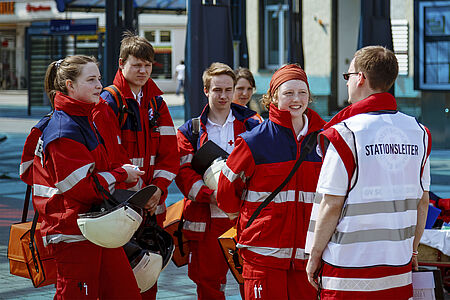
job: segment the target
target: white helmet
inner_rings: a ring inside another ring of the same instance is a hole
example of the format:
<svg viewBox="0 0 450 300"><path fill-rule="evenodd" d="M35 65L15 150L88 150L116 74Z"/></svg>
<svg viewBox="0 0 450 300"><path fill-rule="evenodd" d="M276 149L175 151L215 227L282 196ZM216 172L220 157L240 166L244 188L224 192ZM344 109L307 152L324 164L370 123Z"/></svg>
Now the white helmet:
<svg viewBox="0 0 450 300"><path fill-rule="evenodd" d="M106 248L116 248L122 246L128 242L139 227L142 221L142 214L139 209L134 209L127 203L123 203L110 210L80 214L77 220L77 223L83 236L93 243Z"/></svg>
<svg viewBox="0 0 450 300"><path fill-rule="evenodd" d="M207 187L213 190L217 190L218 186L218 183L220 175L222 169L226 164L226 160L221 157L215 159L212 163L206 170L203 176L203 179Z"/></svg>
<svg viewBox="0 0 450 300"><path fill-rule="evenodd" d="M94 175L94 181L105 200L98 206L93 208L93 211L78 216L77 223L83 236L93 243L106 248L116 248L125 245L132 237L142 222L143 218L143 207L157 189L155 186L150 185L136 192L124 191L121 193L116 192L112 195L102 187Z"/></svg>
<svg viewBox="0 0 450 300"><path fill-rule="evenodd" d="M141 228L135 236L123 247L126 253L136 279L139 288L142 293L148 290L155 284L158 279L160 274L170 261L174 250L174 245L171 235L166 232L156 224Z"/></svg>
<svg viewBox="0 0 450 300"><path fill-rule="evenodd" d="M141 248L138 244L134 238L131 241L124 245L124 249L127 255L141 293L145 292L153 286L156 282L162 269L163 263L163 259L161 255L152 251Z"/></svg>

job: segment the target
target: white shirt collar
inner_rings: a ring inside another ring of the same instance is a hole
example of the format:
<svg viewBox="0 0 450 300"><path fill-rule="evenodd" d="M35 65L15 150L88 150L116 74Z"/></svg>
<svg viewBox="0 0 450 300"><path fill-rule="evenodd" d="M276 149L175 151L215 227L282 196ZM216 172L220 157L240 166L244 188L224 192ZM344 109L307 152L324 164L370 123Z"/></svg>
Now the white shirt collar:
<svg viewBox="0 0 450 300"><path fill-rule="evenodd" d="M141 101L141 100L143 96L142 88L137 95L132 91L132 93L135 99L137 100L140 105Z"/></svg>
<svg viewBox="0 0 450 300"><path fill-rule="evenodd" d="M213 126L218 126L222 127L226 125L226 124L231 122L232 123L234 122L235 118L233 114L232 115L232 110L230 109L229 113L226 120L225 119L225 123L222 125L218 125L220 124L215 123L209 119L209 117L208 116L207 123L208 123Z"/></svg>
<svg viewBox="0 0 450 300"><path fill-rule="evenodd" d="M307 117L306 114L303 114L303 119L304 125L302 129L299 133L297 137L297 140L300 140L301 137L306 135L308 131L308 128L309 122Z"/></svg>

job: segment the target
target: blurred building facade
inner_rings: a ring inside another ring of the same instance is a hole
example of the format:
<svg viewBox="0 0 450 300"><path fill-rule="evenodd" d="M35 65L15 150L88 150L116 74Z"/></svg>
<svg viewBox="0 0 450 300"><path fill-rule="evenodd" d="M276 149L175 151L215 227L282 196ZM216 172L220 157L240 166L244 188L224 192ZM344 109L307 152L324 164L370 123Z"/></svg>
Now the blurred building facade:
<svg viewBox="0 0 450 300"><path fill-rule="evenodd" d="M56 19L98 19L98 34L102 35L105 31L105 14L101 12L58 12L55 1L35 1L0 1L0 89L27 89L28 85L27 70L27 44L27 29L34 24L44 23ZM152 75L161 89L167 92L174 92L176 88L175 68L179 61L184 59L185 37L187 19L186 15L169 14L165 15L157 14L143 14L139 14L139 34L149 39L154 47L156 54L156 61ZM78 48L82 47L94 49L100 47L97 37L92 35L84 36L76 36L76 43ZM43 55L49 50L41 44ZM66 54L73 54L69 48ZM86 54L91 53L87 50Z"/></svg>

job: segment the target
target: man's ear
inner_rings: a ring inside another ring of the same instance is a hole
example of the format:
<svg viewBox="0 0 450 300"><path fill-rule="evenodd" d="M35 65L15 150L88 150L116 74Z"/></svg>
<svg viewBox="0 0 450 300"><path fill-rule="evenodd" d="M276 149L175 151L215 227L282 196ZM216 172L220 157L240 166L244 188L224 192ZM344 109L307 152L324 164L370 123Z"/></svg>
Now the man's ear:
<svg viewBox="0 0 450 300"><path fill-rule="evenodd" d="M364 85L367 79L366 78L364 74L365 73L359 72L358 75L358 85Z"/></svg>
<svg viewBox="0 0 450 300"><path fill-rule="evenodd" d="M119 58L119 68L122 69L123 69L124 65L124 62L122 58Z"/></svg>
<svg viewBox="0 0 450 300"><path fill-rule="evenodd" d="M207 88L205 86L204 89L204 93L207 98L209 97L209 93Z"/></svg>

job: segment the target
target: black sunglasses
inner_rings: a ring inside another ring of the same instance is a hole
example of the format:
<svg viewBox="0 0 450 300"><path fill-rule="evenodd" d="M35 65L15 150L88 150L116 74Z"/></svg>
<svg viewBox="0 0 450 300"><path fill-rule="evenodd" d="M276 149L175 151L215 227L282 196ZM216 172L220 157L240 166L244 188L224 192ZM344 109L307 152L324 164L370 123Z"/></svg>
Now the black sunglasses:
<svg viewBox="0 0 450 300"><path fill-rule="evenodd" d="M355 74L359 74L359 72L352 72L350 73L344 73L342 74L344 79L344 80L348 81L350 77L350 75Z"/></svg>

